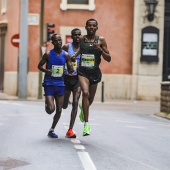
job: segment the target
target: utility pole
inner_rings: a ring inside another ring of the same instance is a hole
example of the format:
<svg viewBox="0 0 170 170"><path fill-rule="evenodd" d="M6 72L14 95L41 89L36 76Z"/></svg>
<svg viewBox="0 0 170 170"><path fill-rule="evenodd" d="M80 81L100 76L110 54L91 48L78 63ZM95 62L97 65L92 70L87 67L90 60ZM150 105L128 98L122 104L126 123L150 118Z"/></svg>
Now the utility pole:
<svg viewBox="0 0 170 170"><path fill-rule="evenodd" d="M19 62L18 79L18 97L21 98L26 98L27 96L27 80L28 62L28 0L20 0L20 37L19 54Z"/></svg>
<svg viewBox="0 0 170 170"><path fill-rule="evenodd" d="M43 45L43 34L44 20L44 0L41 0L41 4L40 17L40 43L39 56L39 60L41 60L42 56L41 46ZM39 86L38 95L38 99L42 99L42 84L41 86L42 82L42 73L43 72L39 71Z"/></svg>

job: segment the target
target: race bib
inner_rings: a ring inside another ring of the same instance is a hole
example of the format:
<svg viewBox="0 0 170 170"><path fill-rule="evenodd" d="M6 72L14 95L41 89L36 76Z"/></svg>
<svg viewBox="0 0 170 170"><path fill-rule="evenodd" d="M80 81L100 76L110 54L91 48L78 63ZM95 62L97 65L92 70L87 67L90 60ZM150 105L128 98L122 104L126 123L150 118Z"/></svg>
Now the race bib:
<svg viewBox="0 0 170 170"><path fill-rule="evenodd" d="M93 54L82 54L81 59L81 66L89 67L93 67L95 64L95 58Z"/></svg>
<svg viewBox="0 0 170 170"><path fill-rule="evenodd" d="M63 73L63 66L57 65L52 65L52 76L55 77L62 77Z"/></svg>
<svg viewBox="0 0 170 170"><path fill-rule="evenodd" d="M77 61L73 62L71 62L72 65L75 72L77 69Z"/></svg>
<svg viewBox="0 0 170 170"><path fill-rule="evenodd" d="M71 62L72 65L75 72L77 69L77 59L75 62ZM67 69L67 62L65 65L65 69Z"/></svg>

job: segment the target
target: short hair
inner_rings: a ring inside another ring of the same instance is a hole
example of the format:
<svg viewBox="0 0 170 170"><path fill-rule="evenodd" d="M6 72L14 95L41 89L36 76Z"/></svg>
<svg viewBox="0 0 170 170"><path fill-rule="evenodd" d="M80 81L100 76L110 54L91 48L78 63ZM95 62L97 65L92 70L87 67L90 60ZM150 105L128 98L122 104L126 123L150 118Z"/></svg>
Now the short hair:
<svg viewBox="0 0 170 170"><path fill-rule="evenodd" d="M98 27L98 23L97 20L96 20L92 18L90 20L89 18L86 22L86 27L88 24L88 22L93 21L95 21Z"/></svg>
<svg viewBox="0 0 170 170"><path fill-rule="evenodd" d="M71 31L71 35L73 35L75 31L80 31L80 32L82 31L78 28L75 28Z"/></svg>
<svg viewBox="0 0 170 170"><path fill-rule="evenodd" d="M51 41L53 41L53 38L58 35L60 36L62 35L56 33L51 36Z"/></svg>

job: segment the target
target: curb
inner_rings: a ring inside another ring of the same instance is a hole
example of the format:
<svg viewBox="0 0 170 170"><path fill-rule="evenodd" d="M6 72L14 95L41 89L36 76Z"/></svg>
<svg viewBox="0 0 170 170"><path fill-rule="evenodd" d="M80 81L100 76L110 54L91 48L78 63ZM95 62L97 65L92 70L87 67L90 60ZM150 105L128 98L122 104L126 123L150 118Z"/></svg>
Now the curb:
<svg viewBox="0 0 170 170"><path fill-rule="evenodd" d="M155 113L154 115L168 119L170 119L170 113L160 112Z"/></svg>
<svg viewBox="0 0 170 170"><path fill-rule="evenodd" d="M31 101L35 101L39 100L40 101L44 101L44 98L40 99L38 99L34 97L33 97L19 98L18 96L14 96L3 93L0 93L0 100L12 100L10 101L17 100L26 100L24 101L28 100Z"/></svg>

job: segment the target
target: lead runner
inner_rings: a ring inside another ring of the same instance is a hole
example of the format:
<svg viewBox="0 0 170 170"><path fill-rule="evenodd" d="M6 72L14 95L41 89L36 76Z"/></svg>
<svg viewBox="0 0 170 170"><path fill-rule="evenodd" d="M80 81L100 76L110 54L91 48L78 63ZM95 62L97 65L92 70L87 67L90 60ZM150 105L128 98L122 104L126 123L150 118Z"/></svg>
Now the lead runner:
<svg viewBox="0 0 170 170"><path fill-rule="evenodd" d="M111 57L109 51L107 47L107 44L104 37L95 35L97 30L98 30L98 22L94 19L90 19L86 21L86 24L85 28L87 32L87 35L84 35L80 40L80 47L76 54L72 55L72 59L74 60L79 54L81 54L81 58L79 67L78 68L78 78L82 92L82 102L79 106L81 110L79 117L82 122L84 122L84 126L83 135L84 136L90 135L91 129L88 118L89 118L89 107L92 103L94 99L97 88L98 83L101 81L102 74L100 69L99 66L101 62L101 57L102 55L103 59L109 62L111 61Z"/></svg>

